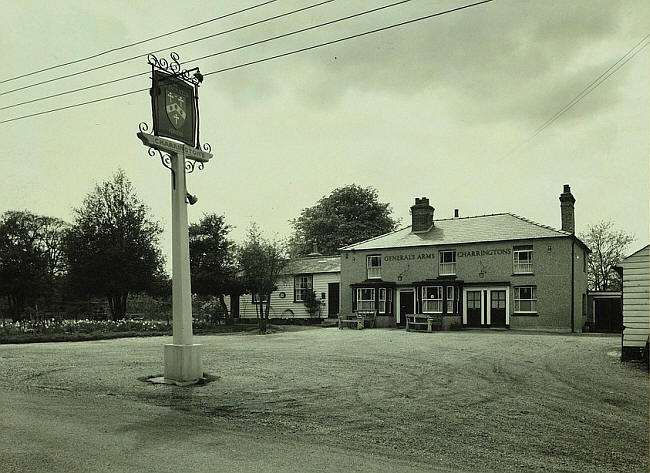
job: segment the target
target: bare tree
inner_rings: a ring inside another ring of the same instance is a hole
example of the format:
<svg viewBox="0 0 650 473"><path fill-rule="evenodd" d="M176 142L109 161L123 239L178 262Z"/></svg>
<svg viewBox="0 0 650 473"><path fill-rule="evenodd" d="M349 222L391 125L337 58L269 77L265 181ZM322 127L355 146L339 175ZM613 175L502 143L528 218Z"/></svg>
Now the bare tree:
<svg viewBox="0 0 650 473"><path fill-rule="evenodd" d="M621 290L622 283L613 266L619 265L626 254L627 248L635 239L632 235L616 229L611 221L602 221L592 226L589 226L586 232L579 234L580 239L591 248L592 252L588 260L587 276L589 289L594 291Z"/></svg>

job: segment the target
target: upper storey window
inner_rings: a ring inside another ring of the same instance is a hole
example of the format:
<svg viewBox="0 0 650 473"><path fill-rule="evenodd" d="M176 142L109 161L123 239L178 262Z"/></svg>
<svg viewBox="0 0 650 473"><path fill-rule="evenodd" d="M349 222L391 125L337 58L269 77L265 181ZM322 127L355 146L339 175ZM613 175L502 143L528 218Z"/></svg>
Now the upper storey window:
<svg viewBox="0 0 650 473"><path fill-rule="evenodd" d="M513 253L513 260L514 266L513 270L515 274L533 273L533 250L531 245L526 247L515 247Z"/></svg>
<svg viewBox="0 0 650 473"><path fill-rule="evenodd" d="M381 279L381 255L368 255L367 258L367 279Z"/></svg>

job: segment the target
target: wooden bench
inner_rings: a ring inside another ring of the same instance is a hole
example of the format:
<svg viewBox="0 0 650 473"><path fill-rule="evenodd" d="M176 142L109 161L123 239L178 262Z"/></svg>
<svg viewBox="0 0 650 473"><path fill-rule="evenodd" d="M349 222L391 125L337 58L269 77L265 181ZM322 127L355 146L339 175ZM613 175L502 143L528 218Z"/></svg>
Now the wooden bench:
<svg viewBox="0 0 650 473"><path fill-rule="evenodd" d="M369 311L367 312L363 311L354 313L345 317L340 314L338 318L339 324L338 323L339 329L343 329L344 326L348 325L352 328L355 327L359 330L363 329L367 324L371 328L375 328L376 318L376 313L373 311Z"/></svg>
<svg viewBox="0 0 650 473"><path fill-rule="evenodd" d="M443 325L442 322L442 316L438 315L424 314L413 314L411 315L406 315L406 330L409 331L413 330L417 331L418 330L422 331L425 330L428 332L432 332L435 326L435 330L441 330Z"/></svg>

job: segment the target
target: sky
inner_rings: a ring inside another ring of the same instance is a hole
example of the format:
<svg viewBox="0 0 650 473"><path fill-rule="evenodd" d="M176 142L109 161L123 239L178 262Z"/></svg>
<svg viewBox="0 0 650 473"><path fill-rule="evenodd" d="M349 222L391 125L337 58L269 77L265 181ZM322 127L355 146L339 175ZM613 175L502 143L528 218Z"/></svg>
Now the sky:
<svg viewBox="0 0 650 473"><path fill-rule="evenodd" d="M191 223L212 212L225 215L235 241L241 242L252 221L271 239L291 235L290 220L338 187L353 184L374 187L404 225L410 224L409 208L417 197L429 197L437 218L451 218L457 207L463 217L509 211L555 228L561 227L559 197L564 184L570 184L574 195L577 233L605 219L637 238L630 251L647 244L649 237L649 144L648 47L641 51L538 135L534 132L629 51L635 52L649 42L650 12L645 1L499 0L290 56L214 74L210 72L465 5L471 1L414 0L345 21L201 60L193 59L392 3L388 0L334 1L279 19L157 53L160 58L177 51L186 68L197 66L206 77L199 91L201 141L210 142L214 156L204 169L188 175L188 190L200 200L188 209ZM171 202L169 171L136 138L139 122L153 123L147 91L119 98L0 124L0 211L23 209L72 221L86 194L121 168L133 182L138 195L165 229L160 243L170 262ZM252 6L264 0L213 1L22 1L3 5L3 26L0 30L0 81L150 38ZM278 0L251 10L68 66L0 83L0 108L149 70L145 54L321 2ZM0 121L149 87L151 76L144 74L124 81L1 110ZM16 91L11 90L134 56L135 60Z"/></svg>

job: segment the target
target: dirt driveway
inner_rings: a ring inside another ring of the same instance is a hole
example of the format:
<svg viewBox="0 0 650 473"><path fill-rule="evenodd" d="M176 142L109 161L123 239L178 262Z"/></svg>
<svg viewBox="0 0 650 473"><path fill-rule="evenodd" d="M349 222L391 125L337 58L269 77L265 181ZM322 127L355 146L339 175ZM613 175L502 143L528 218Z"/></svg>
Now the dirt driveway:
<svg viewBox="0 0 650 473"><path fill-rule="evenodd" d="M615 337L553 335L482 331L409 333L399 330L338 330L333 328L300 330L261 336L243 334L196 337L204 346L204 370L218 379L201 387L183 388L148 384L137 379L162 372L162 346L169 338L124 339L77 343L0 345L0 387L3 392L3 444L19 443L30 435L27 420L6 424L12 403L25 417L30 401L69 407L46 411L52 420L42 422L44 430L59 418L72 425L99 416L85 435L101 437L118 420L129 423L124 414L134 411L130 433L178 430L178 438L191 444L194 437L201 455L213 448L223 456L221 465L206 465L205 471L231 471L236 458L244 458L250 466L240 471L397 471L499 471L648 472L648 373L636 365L622 364L613 355L621 340ZM0 455L0 470L9 471L26 458ZM80 404L104 413L64 417L64 413ZM154 443L140 449L141 455L152 455ZM35 454L44 455L45 446L34 441ZM150 422L143 421L155 410ZM205 440L214 437L214 446ZM32 420L32 430L40 424Z"/></svg>

